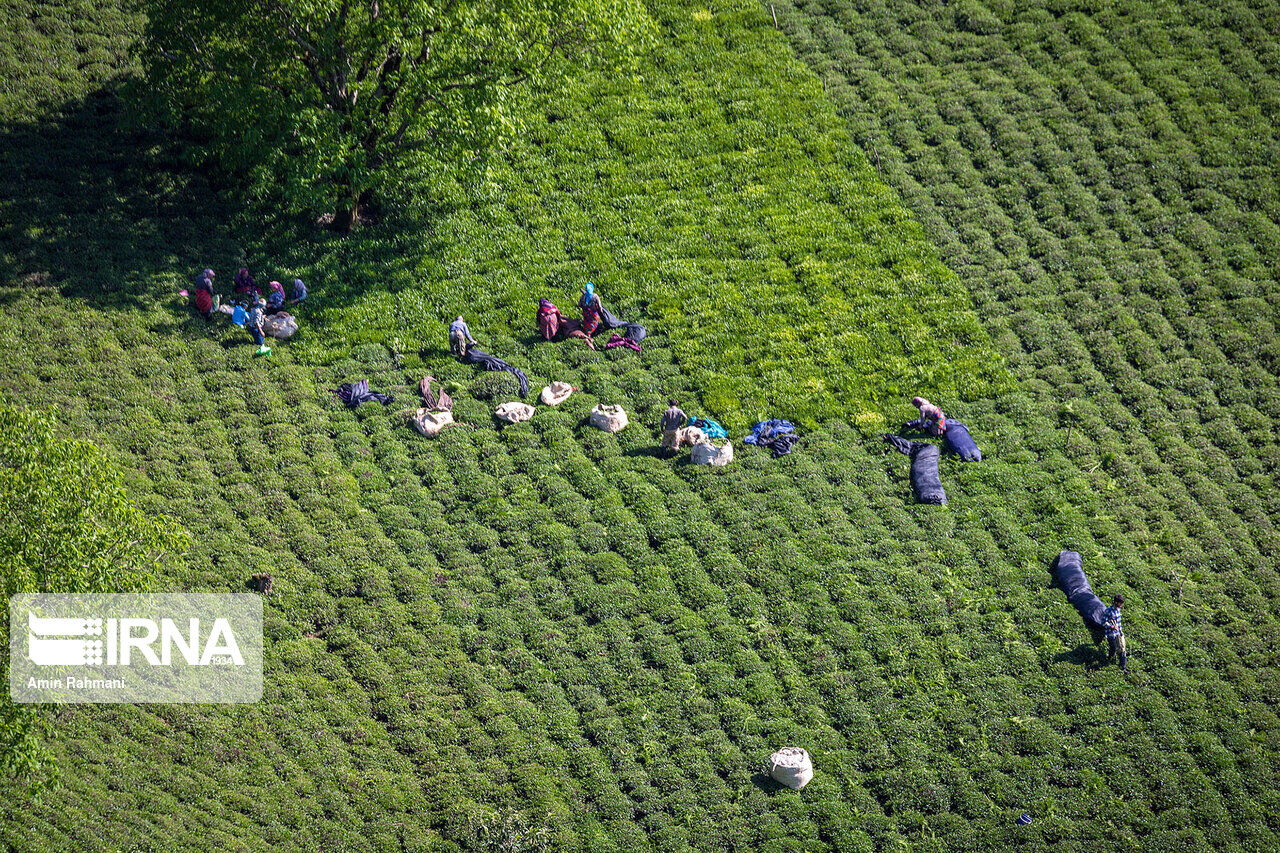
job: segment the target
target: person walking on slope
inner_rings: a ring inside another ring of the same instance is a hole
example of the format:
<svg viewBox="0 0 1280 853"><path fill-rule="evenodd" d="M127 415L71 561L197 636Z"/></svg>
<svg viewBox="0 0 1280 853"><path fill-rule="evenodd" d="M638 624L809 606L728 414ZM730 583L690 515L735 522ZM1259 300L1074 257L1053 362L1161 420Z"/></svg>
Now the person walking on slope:
<svg viewBox="0 0 1280 853"><path fill-rule="evenodd" d="M1101 618L1101 624L1109 645L1108 662L1118 655L1118 661L1123 673L1127 676L1127 651L1121 618L1121 610L1125 600L1123 595L1118 594L1113 597L1112 605L1104 609Z"/></svg>
<svg viewBox="0 0 1280 853"><path fill-rule="evenodd" d="M914 397L912 402L920 411L921 420L924 424L925 431L931 435L940 436L946 431L945 415L941 408L931 403L923 397Z"/></svg>
<svg viewBox="0 0 1280 853"><path fill-rule="evenodd" d="M197 311L207 320L212 319L212 314L217 306L213 286L214 273L212 269L205 269L197 280L195 287L194 303Z"/></svg>
<svg viewBox="0 0 1280 853"><path fill-rule="evenodd" d="M674 398L669 400L669 407L664 413L661 419L660 428L662 432L661 445L665 456L669 456L677 450L679 442L678 432L685 424L688 416L677 406L677 402Z"/></svg>
<svg viewBox="0 0 1280 853"><path fill-rule="evenodd" d="M478 343L472 337L466 322L462 316L458 316L449 326L449 332L448 336L450 350L456 357L461 358L465 356L469 345Z"/></svg>
<svg viewBox="0 0 1280 853"><path fill-rule="evenodd" d="M265 334L263 329L265 300L258 298L247 313L246 322L246 327L258 347L256 355L270 355L271 349L265 344Z"/></svg>

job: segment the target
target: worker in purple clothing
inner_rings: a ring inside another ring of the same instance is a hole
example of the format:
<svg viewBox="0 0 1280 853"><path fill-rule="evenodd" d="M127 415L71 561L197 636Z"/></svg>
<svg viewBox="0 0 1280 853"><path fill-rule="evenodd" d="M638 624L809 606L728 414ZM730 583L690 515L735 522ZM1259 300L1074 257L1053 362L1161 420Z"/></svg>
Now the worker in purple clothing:
<svg viewBox="0 0 1280 853"><path fill-rule="evenodd" d="M1113 597L1112 605L1104 609L1100 621L1109 645L1108 662L1118 655L1118 661L1122 670L1127 676L1127 651L1121 618L1121 610L1125 600L1123 595L1118 594Z"/></svg>
<svg viewBox="0 0 1280 853"><path fill-rule="evenodd" d="M469 345L478 343L472 337L465 321L462 316L458 316L449 326L448 335L450 350L456 357L461 358L465 356Z"/></svg>

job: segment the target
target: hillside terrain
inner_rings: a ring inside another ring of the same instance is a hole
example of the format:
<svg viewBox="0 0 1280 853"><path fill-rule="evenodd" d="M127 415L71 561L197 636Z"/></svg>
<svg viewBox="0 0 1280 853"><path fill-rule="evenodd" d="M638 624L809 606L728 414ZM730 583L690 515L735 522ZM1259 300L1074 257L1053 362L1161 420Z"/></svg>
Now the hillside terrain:
<svg viewBox="0 0 1280 853"><path fill-rule="evenodd" d="M1276 372L1277 66L1267 9L1187 10L1177 23L1139 3L1122 12L818 4L768 6L655 3L663 40L634 75L587 74L473 187L442 175L425 219L386 214L349 239L229 198L221 179L186 167L180 140L135 125L119 95L137 22L111 0L1 8L14 37L0 43L0 220L0 395L6 403L53 408L69 432L107 447L143 506L174 515L194 535L193 553L156 587L240 591L251 573L269 570L267 694L257 706L110 706L49 708L63 786L38 803L0 801L0 842L13 849L475 850L502 827L555 850L1275 849L1278 829L1280 566ZM175 292L208 264L223 288L242 259L269 277L303 276L312 290L298 337L258 360L244 334L191 317ZM735 465L715 471L657 457L656 419L670 394L735 431L769 415L803 425L796 451L778 460L741 444ZM879 441L921 391L970 426L987 459L941 466L949 507L915 504L904 459ZM499 429L489 414L513 389L448 358L443 321L464 312L483 346L528 370L534 389L560 378L583 390L527 423ZM583 280L595 281L611 307L651 329L640 354L537 341L531 317L540 295L568 308ZM1100 593L1124 592L1132 675L1107 667L1047 570L1060 548L1078 548ZM427 441L402 424L424 372L461 385L456 417L471 424ZM792 742L812 751L818 775L801 793L777 788L761 774L769 751ZM397 400L346 411L327 389L361 377ZM595 401L624 403L634 425L613 437L583 423Z"/></svg>

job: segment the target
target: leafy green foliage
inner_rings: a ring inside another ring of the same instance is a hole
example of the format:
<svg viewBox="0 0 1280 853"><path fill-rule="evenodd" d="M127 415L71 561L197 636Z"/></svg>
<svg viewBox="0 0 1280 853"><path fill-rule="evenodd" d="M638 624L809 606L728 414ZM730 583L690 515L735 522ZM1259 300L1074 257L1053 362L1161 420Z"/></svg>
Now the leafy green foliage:
<svg viewBox="0 0 1280 853"><path fill-rule="evenodd" d="M1231 809L1256 813L1252 793L1274 784L1274 773L1257 773L1242 734L1223 732L1209 696L1238 695L1242 715L1251 691L1229 660L1257 646L1246 636L1271 634L1277 596L1276 489L1280 406L1273 348L1244 343L1276 340L1279 203L1268 165L1279 151L1280 69L1267 30L1268 13L1239 3L1213 9L1189 2L1170 9L1135 0L1110 4L959 4L950 20L927 4L874 5L826 0L778 6L779 22L818 73L859 144L874 155L884 177L907 199L969 290L1028 398L1000 402L1030 444L1038 432L1061 434L1080 470L1061 484L1071 492L1040 497L1041 512L1065 513L1053 542L1076 547L1080 521L1098 531L1111 522L1123 529L1133 557L1118 560L1115 543L1103 549L1130 578L1159 578L1159 603L1143 593L1161 637L1142 631L1160 696L1131 705L1117 695L1110 710L1136 739L1164 743L1157 767L1142 746L1113 745L1107 754L1124 756L1127 795L1141 802L1116 811L1129 846L1167 843L1223 849L1275 846L1275 822L1228 818ZM1053 844L1089 831L1087 798L1056 794L1041 838ZM1235 742L1230 766L1207 761L1201 744ZM1070 522L1061 503L1096 487L1083 518ZM1279 660L1269 652L1253 659L1264 681L1271 683ZM1114 783L1081 771L1085 794ZM1167 796L1180 784L1197 788L1190 800ZM1209 623L1222 640L1208 640L1192 625ZM1215 600L1198 598L1215 586L1227 595Z"/></svg>
<svg viewBox="0 0 1280 853"><path fill-rule="evenodd" d="M157 518L139 510L119 482L119 476L91 443L58 438L51 417L10 407L0 407L0 572L5 598L20 592L112 592L145 588L158 566L185 550L185 539L180 530L163 517Z"/></svg>
<svg viewBox="0 0 1280 853"><path fill-rule="evenodd" d="M477 399L501 402L506 400L519 398L519 382L512 374L504 372L486 372L478 376L469 386L469 394Z"/></svg>
<svg viewBox="0 0 1280 853"><path fill-rule="evenodd" d="M141 512L120 483L119 474L92 444L58 437L51 416L0 405L0 580L5 600L20 592L64 593L142 590L160 566L170 563L186 549L186 539L181 530L168 519ZM32 707L15 705L6 697L0 701L0 776L34 794L41 790L52 773L51 756L41 743L41 722ZM0 660L0 678L8 679L8 656ZM0 641L8 648L8 620L0 630Z"/></svg>
<svg viewBox="0 0 1280 853"><path fill-rule="evenodd" d="M153 0L142 4L148 23L144 44L147 81L138 91L173 117L208 135L210 152L234 172L254 172L259 188L279 182L284 198L295 210L333 209L346 218L334 225L350 231L360 196L374 190L390 190L395 198L410 198L430 169L455 168L518 132L530 104L515 87L527 84L553 89L567 82L572 66L586 60L613 63L646 45L651 26L641 4L632 0L579 0L551 3L468 0L439 4L416 0L301 2L294 0Z"/></svg>
<svg viewBox="0 0 1280 853"><path fill-rule="evenodd" d="M1077 111L1052 106L1060 85L970 86L952 58L1044 75L1077 54L1053 27L1080 20L1079 6L1033 9L995 32L971 3L968 23L916 7L831 7L829 94L790 57L765 8L658 7L665 35L640 84L588 75L493 170L490 190L452 189L430 219L374 225L353 241L230 222L191 173L149 148L137 156L185 201L171 209L139 170L121 168L131 141L99 130L101 115L56 121L41 150L26 132L6 136L6 173L38 176L41 216L0 235L5 282L0 369L9 395L58 407L63 422L124 458L127 484L147 511L174 513L193 533L193 557L161 580L178 587L240 589L251 572L269 570L267 696L259 706L72 708L60 712L52 749L75 770L59 804L0 799L0 840L25 851L98 845L459 850L504 827L560 850L995 850L1087 847L1267 850L1277 847L1277 533L1275 415L1255 360L1270 357L1247 308L1265 320L1274 284L1230 266L1250 255L1226 224L1268 234L1262 219L1218 217L1206 243L1157 251L1123 210L1068 208L1055 182L1077 153L1087 180L1141 182L1152 147L1099 161L1050 143ZM172 293L191 269L233 264L242 245L257 266L298 270L314 286L298 339L255 361L241 333L193 319ZM802 412L811 422L795 452L781 460L742 446L733 466L716 472L654 457L656 419L670 393L741 428L756 414ZM916 388L969 425L987 457L976 466L945 460L946 510L911 503L905 460L863 436L911 416L905 400ZM466 392L478 374L446 356L442 321L462 311L485 350L584 390L527 423L497 430L488 405ZM640 355L529 341L533 295L571 295L590 277L612 306L654 332ZM1047 562L1064 545L1078 548L1100 593L1125 593L1132 676L1105 667L1073 609L1048 582ZM402 425L397 407L345 410L325 389L360 376L406 403L423 371L457 384L460 427L427 441ZM1169 279L1104 278L1083 241L1054 235L1112 213L1125 271L1205 263L1183 310ZM772 341L778 315L816 342L765 374L720 349ZM818 774L803 792L776 790L760 776L769 751L786 742L808 747ZM1273 86L1265 38L1226 52L1253 82L1215 68L1213 79L1245 92ZM1250 132L1203 138L1232 193L1270 186L1238 177ZM873 314L868 358L822 360L859 305ZM597 401L625 404L634 426L610 436L581 423ZM1026 68L1000 36L1052 35L1055 53ZM140 237L113 245L83 210L139 223ZM704 321L720 288L744 305L730 330ZM755 189L737 186L740 139L767 166ZM823 273L839 283L817 300L796 297L796 278ZM1139 87L1158 74L1127 79L1137 109L1156 110L1162 98ZM851 390L796 399L794 376ZM860 111L846 89L852 72L876 105ZM869 113L894 123L895 135L862 136ZM1071 400L1079 417L1068 453L1060 410ZM105 273L73 249L86 241L109 262ZM1158 36L1160 14L1134 6L1134 19ZM923 267L924 279L898 275L881 257ZM934 261L927 238L940 242L959 278ZM628 143L648 153L611 145L637 105ZM929 229L876 180L878 167ZM857 264L836 253L842 242L876 260ZM987 110L978 118L951 129L967 103ZM1220 118L1242 122L1252 108L1235 102ZM621 275L666 264L679 276ZM840 31L864 48L837 52ZM748 222L754 242L731 243Z"/></svg>
<svg viewBox="0 0 1280 853"><path fill-rule="evenodd" d="M0 34L0 121L14 121L37 114L43 109L54 109L67 100L82 97L132 70L130 51L136 41L143 22L135 10L115 0L81 0L73 4L34 0L27 2L6 4L0 12L5 22Z"/></svg>

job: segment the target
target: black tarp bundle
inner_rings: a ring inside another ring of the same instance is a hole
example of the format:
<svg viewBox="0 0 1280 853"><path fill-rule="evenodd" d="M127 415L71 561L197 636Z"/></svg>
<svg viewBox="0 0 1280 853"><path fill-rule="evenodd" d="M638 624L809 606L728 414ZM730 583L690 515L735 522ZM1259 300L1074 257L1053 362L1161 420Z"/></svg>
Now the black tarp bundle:
<svg viewBox="0 0 1280 853"><path fill-rule="evenodd" d="M947 448L965 461L978 461L982 460L982 454L970 434L966 425L962 423L948 419L943 437Z"/></svg>
<svg viewBox="0 0 1280 853"><path fill-rule="evenodd" d="M751 444L770 449L773 459L790 453L799 437L795 432L795 425L783 419L773 419L755 424L744 439L744 443Z"/></svg>
<svg viewBox="0 0 1280 853"><path fill-rule="evenodd" d="M602 328L607 330L622 329L623 336L637 342L643 340L647 335L647 330L640 324L623 321L614 315L601 305L599 309Z"/></svg>
<svg viewBox="0 0 1280 853"><path fill-rule="evenodd" d="M921 504L946 505L947 501L946 494L941 483L939 472L940 449L935 445L924 442L914 442L899 436L886 434L882 438L896 449L911 459L910 479L916 498Z"/></svg>
<svg viewBox="0 0 1280 853"><path fill-rule="evenodd" d="M1087 627L1095 631L1101 630L1101 621L1105 605L1094 592L1085 574L1081 555L1076 551L1062 550L1054 564L1054 577L1066 594L1069 602L1075 607L1082 617Z"/></svg>
<svg viewBox="0 0 1280 853"><path fill-rule="evenodd" d="M462 362L478 366L489 371L505 371L510 373L519 380L521 398L527 396L529 389L528 379L522 371L499 358L488 354L473 346L468 349L465 355L461 358Z"/></svg>
<svg viewBox="0 0 1280 853"><path fill-rule="evenodd" d="M343 383L337 388L329 390L335 394L349 407L356 407L362 403L374 401L386 405L393 401L393 397L376 392L370 392L367 380L362 379L354 383Z"/></svg>

